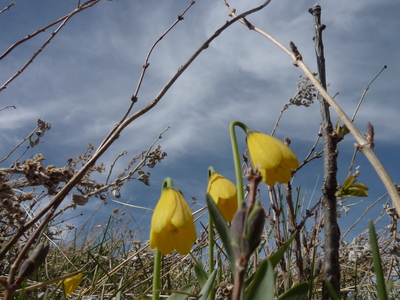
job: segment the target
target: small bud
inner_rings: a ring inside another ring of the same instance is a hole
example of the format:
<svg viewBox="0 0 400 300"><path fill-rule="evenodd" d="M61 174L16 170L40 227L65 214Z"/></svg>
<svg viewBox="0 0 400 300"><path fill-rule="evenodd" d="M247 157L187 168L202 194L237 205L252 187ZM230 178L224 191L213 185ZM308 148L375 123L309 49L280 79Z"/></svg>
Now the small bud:
<svg viewBox="0 0 400 300"><path fill-rule="evenodd" d="M236 244L240 245L240 241L242 236L243 236L245 223L244 225L246 215L246 211L245 209L241 209L237 211L232 221L231 228L232 237Z"/></svg>
<svg viewBox="0 0 400 300"><path fill-rule="evenodd" d="M32 259L35 263L35 268L37 268L44 263L45 259L46 258L49 251L49 246L48 242L45 246L45 243L41 242L35 249L29 257L29 259Z"/></svg>
<svg viewBox="0 0 400 300"><path fill-rule="evenodd" d="M247 236L242 236L241 239L241 256L246 257L250 257L253 251L252 250L249 241L246 237Z"/></svg>
<svg viewBox="0 0 400 300"><path fill-rule="evenodd" d="M17 282L21 282L22 280L30 275L34 272L35 268L35 261L31 259L27 259L21 266L17 277Z"/></svg>
<svg viewBox="0 0 400 300"><path fill-rule="evenodd" d="M261 241L261 236L264 228L265 220L265 215L264 210L259 201L257 201L248 219L246 235L249 245L250 254L256 250L256 249L259 245Z"/></svg>

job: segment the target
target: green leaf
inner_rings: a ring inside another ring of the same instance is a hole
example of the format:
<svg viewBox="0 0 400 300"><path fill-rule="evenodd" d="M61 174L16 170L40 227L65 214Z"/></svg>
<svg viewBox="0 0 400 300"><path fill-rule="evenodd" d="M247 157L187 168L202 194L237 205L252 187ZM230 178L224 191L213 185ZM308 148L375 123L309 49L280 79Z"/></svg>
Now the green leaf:
<svg viewBox="0 0 400 300"><path fill-rule="evenodd" d="M273 269L272 263L269 259L265 259L259 266L256 272L256 274L252 283L244 297L245 300L261 299L266 300L274 300L275 284L275 279L276 275Z"/></svg>
<svg viewBox="0 0 400 300"><path fill-rule="evenodd" d="M348 176L345 181L335 194L336 197L344 198L349 197L368 197L367 189L368 190L370 189L365 185L360 183L356 183L355 184L356 180L354 176Z"/></svg>
<svg viewBox="0 0 400 300"><path fill-rule="evenodd" d="M378 295L378 299L383 300L387 300L388 298L382 267L381 260L378 243L376 237L375 229L374 228L373 223L370 219L369 222L369 231L371 247L373 257L373 261L374 267L377 283Z"/></svg>
<svg viewBox="0 0 400 300"><path fill-rule="evenodd" d="M356 183L351 186L354 187L360 188L365 190L369 190L369 188L365 185L360 183Z"/></svg>
<svg viewBox="0 0 400 300"><path fill-rule="evenodd" d="M297 233L297 230L286 242L286 243L279 248L269 259L271 262L273 269L277 265L292 242Z"/></svg>
<svg viewBox="0 0 400 300"><path fill-rule="evenodd" d="M365 189L361 188L355 187L352 186L345 190L346 194L348 194L343 197L368 197L368 194Z"/></svg>
<svg viewBox="0 0 400 300"><path fill-rule="evenodd" d="M209 293L211 289L214 285L215 278L217 273L217 270L214 270L211 274L206 283L203 287L201 291L200 290L199 299L197 300L206 300L209 295Z"/></svg>
<svg viewBox="0 0 400 300"><path fill-rule="evenodd" d="M310 286L308 282L303 282L294 286L290 289L284 294L277 299L279 300L303 300L307 298L307 296Z"/></svg>
<svg viewBox="0 0 400 300"><path fill-rule="evenodd" d="M197 280L201 288L203 288L206 283L208 279L208 275L206 271L199 265L197 261L196 262L195 266L194 264L194 269Z"/></svg>
<svg viewBox="0 0 400 300"><path fill-rule="evenodd" d="M355 178L354 176L350 176L348 177L347 177L342 186L345 189L349 187L354 183L355 183Z"/></svg>
<svg viewBox="0 0 400 300"><path fill-rule="evenodd" d="M350 133L350 130L346 127L348 126L345 125L341 126L338 132L339 137L342 138L349 133Z"/></svg>
<svg viewBox="0 0 400 300"><path fill-rule="evenodd" d="M184 300L188 299L188 294L192 293L193 287L193 285L192 284L188 284L179 289L179 292L183 292L181 293L173 293L166 299L171 300ZM187 294L182 294L185 293Z"/></svg>
<svg viewBox="0 0 400 300"><path fill-rule="evenodd" d="M226 251L231 267L233 273L235 273L235 255L231 243L232 238L229 227L228 227L226 222L215 203L209 194L207 192L206 196L206 200L209 212L212 219L214 223L215 227L219 234Z"/></svg>

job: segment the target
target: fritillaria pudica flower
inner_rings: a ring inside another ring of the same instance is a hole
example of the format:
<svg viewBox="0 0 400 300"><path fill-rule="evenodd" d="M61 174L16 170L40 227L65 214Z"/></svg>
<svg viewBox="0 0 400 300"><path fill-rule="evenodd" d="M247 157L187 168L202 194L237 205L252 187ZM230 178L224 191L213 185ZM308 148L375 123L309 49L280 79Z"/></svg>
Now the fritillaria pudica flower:
<svg viewBox="0 0 400 300"><path fill-rule="evenodd" d="M189 253L194 241L196 240L196 230L193 218L190 210L181 192L173 186L172 179L168 178L164 181L160 199L157 204L152 217L150 235L150 248L156 248L164 255L171 253L173 250L177 250L180 254L185 255Z"/></svg>

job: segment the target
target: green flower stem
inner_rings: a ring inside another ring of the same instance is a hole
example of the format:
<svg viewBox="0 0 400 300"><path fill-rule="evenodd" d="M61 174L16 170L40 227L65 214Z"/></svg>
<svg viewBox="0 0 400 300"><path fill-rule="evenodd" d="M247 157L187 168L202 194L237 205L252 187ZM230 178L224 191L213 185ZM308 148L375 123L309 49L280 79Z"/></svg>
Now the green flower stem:
<svg viewBox="0 0 400 300"><path fill-rule="evenodd" d="M209 217L209 225L208 229L209 241L209 276L211 276L211 275L214 270L214 234L213 227L214 227L212 218L210 213L210 211L208 215ZM214 300L215 292L214 284L209 293L209 300ZM211 165L208 170L208 181L209 181L211 177L215 172L215 170Z"/></svg>
<svg viewBox="0 0 400 300"><path fill-rule="evenodd" d="M159 294L160 287L161 267L161 253L156 247L155 251L154 260L154 267L153 286L153 293L152 300L158 300L160 299Z"/></svg>
<svg viewBox="0 0 400 300"><path fill-rule="evenodd" d="M209 212L209 226L208 230L209 238L209 275L210 277L214 270L214 239L213 222L211 216ZM215 290L214 285L213 285L209 293L209 300L214 300L215 292Z"/></svg>
<svg viewBox="0 0 400 300"><path fill-rule="evenodd" d="M171 178L168 177L166 178L165 179L162 186L162 192L164 188L170 187L174 187L174 186L173 182Z"/></svg>
<svg viewBox="0 0 400 300"><path fill-rule="evenodd" d="M241 128L247 133L250 129L244 124L238 121L235 121L230 124L230 135L232 147L234 163L235 167L236 180L237 192L238 203L238 207L241 207L241 204L244 199L243 185L242 172L240 156L237 141L235 130L235 126L239 126Z"/></svg>

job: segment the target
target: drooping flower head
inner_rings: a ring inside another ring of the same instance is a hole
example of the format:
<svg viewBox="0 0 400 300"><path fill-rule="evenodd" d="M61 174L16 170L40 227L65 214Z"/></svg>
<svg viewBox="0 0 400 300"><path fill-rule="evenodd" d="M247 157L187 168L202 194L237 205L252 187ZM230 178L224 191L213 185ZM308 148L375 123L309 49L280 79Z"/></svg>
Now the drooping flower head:
<svg viewBox="0 0 400 300"><path fill-rule="evenodd" d="M207 191L210 195L216 204L219 210L227 222L231 222L238 208L237 194L237 190L235 185L230 181L221 175L215 172L214 167L209 167L209 177Z"/></svg>
<svg viewBox="0 0 400 300"><path fill-rule="evenodd" d="M193 243L196 239L196 230L193 218L190 210L181 192L173 186L172 178L166 178L164 181L160 198L157 204L152 217L150 235L150 248L156 248L164 255L171 253L173 250L177 250L180 254L185 255L189 253Z"/></svg>
<svg viewBox="0 0 400 300"><path fill-rule="evenodd" d="M64 286L65 293L68 297L69 296L75 291L82 281L84 274L82 273L80 273L76 275L65 279L66 280L61 281L57 284L63 284Z"/></svg>
<svg viewBox="0 0 400 300"><path fill-rule="evenodd" d="M295 169L299 167L298 160L295 154L289 147L279 140L271 136L255 131L248 130L247 133L247 143L250 159L253 166L255 168L262 174L262 181L272 187L275 183L275 182L286 183L291 179L291 169Z"/></svg>

